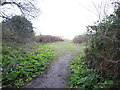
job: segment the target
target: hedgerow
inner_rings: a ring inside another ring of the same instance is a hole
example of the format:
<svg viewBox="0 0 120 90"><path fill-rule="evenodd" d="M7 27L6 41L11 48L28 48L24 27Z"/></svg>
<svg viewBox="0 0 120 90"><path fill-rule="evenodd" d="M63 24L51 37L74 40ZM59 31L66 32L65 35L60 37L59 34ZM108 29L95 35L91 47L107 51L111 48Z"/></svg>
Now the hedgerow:
<svg viewBox="0 0 120 90"><path fill-rule="evenodd" d="M28 52L20 52L25 48L18 48L18 50L12 49L12 48L7 46L3 46L2 55L2 87L16 87L18 88L24 85L24 82L26 82L30 80L43 72L43 71L49 63L50 61L53 57L53 53L51 48L47 46L39 46L35 48L37 49L26 51Z"/></svg>
<svg viewBox="0 0 120 90"><path fill-rule="evenodd" d="M119 6L115 9L114 13L109 16L108 16L103 20L102 21L97 23L96 25L90 26L88 28L89 35L91 39L89 44L88 47L85 52L86 54L85 59L86 57L87 62L89 62L89 68L99 68L101 76L103 76L103 77L114 81L115 84L116 82L116 87L119 87L120 85L120 5L117 5Z"/></svg>
<svg viewBox="0 0 120 90"><path fill-rule="evenodd" d="M87 47L85 50L84 54L82 54L73 61L71 67L70 66L71 71L70 80L70 84L71 88L85 88L89 89L96 88L120 88L120 2L116 2L115 1L116 5L114 13L109 16L108 16L99 22L98 21L95 25L89 26L88 27L88 34L90 38L89 41L89 43L87 43ZM84 58L84 59L82 58L83 56Z"/></svg>

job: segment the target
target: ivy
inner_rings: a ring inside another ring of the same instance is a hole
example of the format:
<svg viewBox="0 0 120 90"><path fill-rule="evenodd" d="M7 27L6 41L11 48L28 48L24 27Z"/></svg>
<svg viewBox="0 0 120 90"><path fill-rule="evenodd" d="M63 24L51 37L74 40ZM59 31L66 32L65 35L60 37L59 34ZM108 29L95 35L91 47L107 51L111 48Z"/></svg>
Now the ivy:
<svg viewBox="0 0 120 90"><path fill-rule="evenodd" d="M28 81L40 74L41 74L46 67L48 65L50 61L53 57L53 53L51 48L46 46L40 46L38 47L34 50L30 51L26 54L20 54L21 52L16 50L12 50L10 47L4 46L3 47L2 64L2 84L3 86L1 87L18 87L18 88L24 85L24 82Z"/></svg>
<svg viewBox="0 0 120 90"><path fill-rule="evenodd" d="M107 80L103 78L98 74L98 70L96 69L89 69L88 67L88 63L82 59L84 58L82 57L85 57L85 55L83 51L80 55L75 58L71 64L70 69L70 74L69 78L70 82L69 81L70 85L70 88L82 88L80 89L84 88L88 89L99 88L108 88L112 87L113 83L113 81L111 80Z"/></svg>

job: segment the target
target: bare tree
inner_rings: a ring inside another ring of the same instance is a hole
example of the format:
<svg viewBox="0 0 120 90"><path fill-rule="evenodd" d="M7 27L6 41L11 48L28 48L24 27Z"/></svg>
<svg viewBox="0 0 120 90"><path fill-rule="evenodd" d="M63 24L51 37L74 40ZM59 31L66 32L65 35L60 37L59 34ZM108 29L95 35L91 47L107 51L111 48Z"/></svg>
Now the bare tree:
<svg viewBox="0 0 120 90"><path fill-rule="evenodd" d="M16 9L16 10L20 15L25 16L28 18L34 18L39 15L40 10L35 6L35 4L36 0L4 0L0 1L0 17L4 18L8 18L16 14L14 13L15 11L15 7ZM9 15L8 13L9 11Z"/></svg>
<svg viewBox="0 0 120 90"><path fill-rule="evenodd" d="M109 12L112 7L113 9L111 2L112 4L112 0L102 0L98 2L100 3L94 4L96 3L92 0L92 4L94 9L96 12L98 17L98 21L101 22L102 22L102 20L107 18L109 16L107 15L111 13ZM96 0L96 2L97 2L97 1Z"/></svg>
<svg viewBox="0 0 120 90"><path fill-rule="evenodd" d="M99 22L102 22L103 19L107 19L108 15L108 12L110 8L113 8L113 12L112 13L117 10L120 5L120 0L100 0L102 1L98 4L96 5L92 0L92 3L99 17L98 20L99 18Z"/></svg>

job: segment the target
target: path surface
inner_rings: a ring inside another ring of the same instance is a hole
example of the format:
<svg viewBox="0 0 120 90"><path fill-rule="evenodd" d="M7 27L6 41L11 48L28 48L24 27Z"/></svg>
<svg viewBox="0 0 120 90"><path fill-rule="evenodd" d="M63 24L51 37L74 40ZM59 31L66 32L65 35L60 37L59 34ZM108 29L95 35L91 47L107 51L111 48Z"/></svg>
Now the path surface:
<svg viewBox="0 0 120 90"><path fill-rule="evenodd" d="M70 64L70 61L73 60L73 57L79 54L81 50L82 49L83 49L82 45L81 48L79 45L75 45L70 42L58 42L56 43L52 43L48 46L54 47L55 49L55 53L57 57L55 59L57 60L54 60L54 61L43 75L41 75L34 79L30 82L28 83L24 86L22 87L25 88L65 88L69 87L67 78L69 76L69 72L68 68Z"/></svg>

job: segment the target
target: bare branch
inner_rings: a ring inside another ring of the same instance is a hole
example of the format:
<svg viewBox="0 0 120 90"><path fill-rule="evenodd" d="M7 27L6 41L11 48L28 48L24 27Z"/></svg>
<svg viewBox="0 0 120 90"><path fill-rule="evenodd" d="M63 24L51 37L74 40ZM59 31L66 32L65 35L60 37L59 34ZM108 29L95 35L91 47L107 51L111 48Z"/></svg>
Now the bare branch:
<svg viewBox="0 0 120 90"><path fill-rule="evenodd" d="M19 9L21 13L23 16L27 16L27 18L30 17L34 18L38 16L36 15L38 15L40 11L37 9L33 3L29 1L25 2L24 1L22 2L8 1L10 2L2 2L0 5L0 6L11 5L14 7L15 4ZM12 10L12 9L11 8L11 10Z"/></svg>

